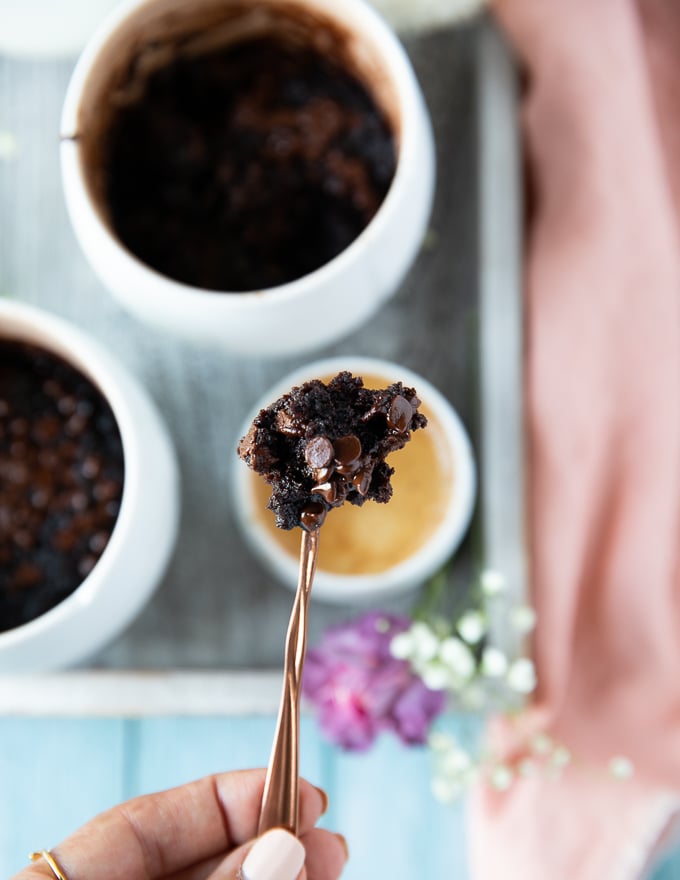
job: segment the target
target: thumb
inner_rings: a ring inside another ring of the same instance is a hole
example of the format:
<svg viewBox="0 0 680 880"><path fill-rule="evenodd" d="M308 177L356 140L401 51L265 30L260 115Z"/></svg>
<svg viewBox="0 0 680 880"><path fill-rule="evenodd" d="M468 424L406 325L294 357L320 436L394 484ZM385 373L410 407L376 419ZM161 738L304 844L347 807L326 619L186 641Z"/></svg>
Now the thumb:
<svg viewBox="0 0 680 880"><path fill-rule="evenodd" d="M243 846L232 852L215 870L210 876L208 880L234 880L238 878L245 880L297 880L304 865L305 857L305 847L294 835L282 828L274 828L257 838L252 845Z"/></svg>

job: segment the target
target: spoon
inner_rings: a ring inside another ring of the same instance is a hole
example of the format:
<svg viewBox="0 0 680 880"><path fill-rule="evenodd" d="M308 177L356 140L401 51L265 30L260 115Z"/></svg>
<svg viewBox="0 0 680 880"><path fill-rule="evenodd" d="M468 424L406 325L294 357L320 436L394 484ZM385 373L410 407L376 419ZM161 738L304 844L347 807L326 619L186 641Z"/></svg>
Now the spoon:
<svg viewBox="0 0 680 880"><path fill-rule="evenodd" d="M258 828L259 834L276 827L283 827L297 836L299 812L299 737L300 693L307 637L308 607L318 550L318 527L309 530L303 529L301 542L299 578L287 632L285 647L283 685L276 729L266 778Z"/></svg>

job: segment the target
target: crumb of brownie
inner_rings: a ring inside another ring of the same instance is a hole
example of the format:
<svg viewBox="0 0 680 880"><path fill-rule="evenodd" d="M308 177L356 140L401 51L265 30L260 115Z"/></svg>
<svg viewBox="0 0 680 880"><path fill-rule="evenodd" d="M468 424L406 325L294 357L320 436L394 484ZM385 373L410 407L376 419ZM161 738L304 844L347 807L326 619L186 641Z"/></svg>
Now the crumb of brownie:
<svg viewBox="0 0 680 880"><path fill-rule="evenodd" d="M389 454L403 447L409 441L412 431L425 427L427 420L418 410L420 402L414 389L396 382L381 390L366 389L361 378L343 370L327 383L314 379L294 388L259 413L238 446L238 455L273 487L268 506L275 514L277 527L288 530L298 526L311 530L320 527L330 509L346 502L360 506L370 499L384 504L392 495L391 477L395 470L384 461Z"/></svg>

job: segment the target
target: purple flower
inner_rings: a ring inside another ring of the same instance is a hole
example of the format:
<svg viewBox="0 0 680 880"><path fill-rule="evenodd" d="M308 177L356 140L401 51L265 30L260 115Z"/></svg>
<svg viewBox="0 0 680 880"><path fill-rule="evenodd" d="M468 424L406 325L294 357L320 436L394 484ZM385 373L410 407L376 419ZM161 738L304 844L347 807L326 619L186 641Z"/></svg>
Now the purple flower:
<svg viewBox="0 0 680 880"><path fill-rule="evenodd" d="M303 678L303 693L316 707L321 728L332 741L346 749L361 750L368 748L381 730L392 730L406 744L423 744L433 719L444 709L445 695L442 691L430 691L412 671L407 661L394 659L389 651L392 638L410 627L411 621L405 617L377 612L370 612L353 621L329 628L318 646L308 651Z"/></svg>

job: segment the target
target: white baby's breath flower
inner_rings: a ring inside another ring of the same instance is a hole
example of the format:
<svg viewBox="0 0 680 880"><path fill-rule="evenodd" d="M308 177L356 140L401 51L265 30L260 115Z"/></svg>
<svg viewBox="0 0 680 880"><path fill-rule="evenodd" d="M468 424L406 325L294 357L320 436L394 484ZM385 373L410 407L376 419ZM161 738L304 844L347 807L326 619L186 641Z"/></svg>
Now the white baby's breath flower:
<svg viewBox="0 0 680 880"><path fill-rule="evenodd" d="M500 649L493 647L488 647L483 650L481 665L482 672L486 677L493 678L498 678L504 676L508 669L508 661L507 657Z"/></svg>
<svg viewBox="0 0 680 880"><path fill-rule="evenodd" d="M497 596L506 591L507 583L505 576L500 572L492 569L488 569L483 571L480 577L480 584L482 592L487 598L492 598Z"/></svg>
<svg viewBox="0 0 680 880"><path fill-rule="evenodd" d="M533 630L536 624L536 612L530 606L524 605L519 605L512 609L510 613L510 622L513 628L522 635L527 634Z"/></svg>
<svg viewBox="0 0 680 880"><path fill-rule="evenodd" d="M417 670L424 684L431 690L444 690L448 688L452 685L452 678L450 669L437 662L430 662L420 669Z"/></svg>
<svg viewBox="0 0 680 880"><path fill-rule="evenodd" d="M435 759L435 768L433 784L433 790L437 798L446 802L450 802L462 794L464 788L473 782L478 777L478 768L472 755L462 747L454 737L444 734L430 737L430 744L433 748Z"/></svg>
<svg viewBox="0 0 680 880"><path fill-rule="evenodd" d="M557 746L550 757L550 762L553 767L560 768L565 768L571 763L572 757L571 752L564 746Z"/></svg>
<svg viewBox="0 0 680 880"><path fill-rule="evenodd" d="M621 781L629 779L634 775L635 769L631 760L624 756L616 756L610 760L608 767L610 774L616 779Z"/></svg>
<svg viewBox="0 0 680 880"><path fill-rule="evenodd" d="M448 804L452 803L460 797L464 791L464 785L459 781L441 776L436 776L432 779L431 786L432 792L436 799L442 803Z"/></svg>
<svg viewBox="0 0 680 880"><path fill-rule="evenodd" d="M509 687L516 692L522 694L527 694L532 692L536 686L536 676L534 664L529 658L520 658L512 662L507 672L506 680Z"/></svg>
<svg viewBox="0 0 680 880"><path fill-rule="evenodd" d="M532 752L536 755L543 756L548 754L553 750L554 746L552 738L547 733L537 733L530 739L530 747Z"/></svg>
<svg viewBox="0 0 680 880"><path fill-rule="evenodd" d="M465 750L456 746L452 746L441 758L439 767L441 772L451 777L465 777L472 765L472 758Z"/></svg>
<svg viewBox="0 0 680 880"><path fill-rule="evenodd" d="M454 636L452 636L443 640L440 645L438 655L440 661L453 673L454 677L462 681L468 680L474 673L476 664L474 656L467 645L460 639Z"/></svg>
<svg viewBox="0 0 680 880"><path fill-rule="evenodd" d="M467 643L473 645L477 644L486 633L486 621L482 613L478 611L471 610L464 613L458 621L456 627L462 639Z"/></svg>
<svg viewBox="0 0 680 880"><path fill-rule="evenodd" d="M430 627L425 622L417 621L410 627L410 632L413 642L413 657L421 661L426 662L436 657L440 644L440 640Z"/></svg>
<svg viewBox="0 0 680 880"><path fill-rule="evenodd" d="M476 667L476 661L469 647L461 640L454 636L450 636L439 642L436 656L431 659L425 659L419 655L414 656L411 661L415 672L420 676L427 687L433 690L439 690L450 689L458 692L467 685L474 675Z"/></svg>
<svg viewBox="0 0 680 880"><path fill-rule="evenodd" d="M491 769L489 780L492 787L498 791L504 791L508 790L512 783L514 778L513 770L507 765L503 764L499 764Z"/></svg>
<svg viewBox="0 0 680 880"><path fill-rule="evenodd" d="M405 660L410 658L414 652L414 641L410 631L405 631L394 636L390 643L390 654L396 659Z"/></svg>

